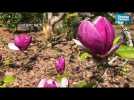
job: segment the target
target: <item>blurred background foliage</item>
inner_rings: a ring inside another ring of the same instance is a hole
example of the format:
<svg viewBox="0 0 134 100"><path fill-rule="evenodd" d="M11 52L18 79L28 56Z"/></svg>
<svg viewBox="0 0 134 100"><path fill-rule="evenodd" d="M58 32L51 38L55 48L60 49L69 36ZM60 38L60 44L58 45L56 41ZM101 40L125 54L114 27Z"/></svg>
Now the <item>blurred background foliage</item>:
<svg viewBox="0 0 134 100"><path fill-rule="evenodd" d="M65 13L65 14L64 18L61 19L56 26L57 27L55 32L57 32L54 34L59 34L63 33L65 34L67 39L70 40L75 37L75 34L77 30L77 26L78 26L80 21L88 17L89 18L92 20L93 19L97 16L105 16L112 22L114 22L114 18L113 13L109 13L101 12L100 13L96 12L85 12L75 13L77 12L71 13L71 12L69 13ZM24 24L22 23L27 24L42 24L42 28L45 22L46 23L48 22L47 13L39 13L35 12L31 13L27 12L20 12L22 13L16 12L17 13L11 12L1 12L0 15L0 23L1 27L6 27L10 29L16 29L18 24ZM58 16L58 13L53 13L53 16Z"/></svg>

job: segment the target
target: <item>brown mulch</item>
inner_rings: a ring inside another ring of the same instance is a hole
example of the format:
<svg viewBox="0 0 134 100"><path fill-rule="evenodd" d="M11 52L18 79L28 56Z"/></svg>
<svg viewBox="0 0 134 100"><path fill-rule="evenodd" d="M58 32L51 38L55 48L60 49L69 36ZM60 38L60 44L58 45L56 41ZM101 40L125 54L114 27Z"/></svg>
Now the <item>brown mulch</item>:
<svg viewBox="0 0 134 100"><path fill-rule="evenodd" d="M96 87L124 87L128 85L129 87L129 84L132 88L134 85L134 76L131 71L128 74L128 76L124 76L119 73L120 66L117 66L121 63L123 63L123 60L119 59L115 62L113 67L104 68L102 67L98 68L91 58L90 58L85 61L80 61L79 56L78 48L75 45L73 41L67 41L57 44L53 47L48 47L39 52L37 58L30 63L24 66L23 65L28 61L30 56L35 54L42 45L43 40L44 41L42 36L43 34L39 32L37 33L29 33L31 34L33 38L33 42L27 50L25 55L23 52L8 50L7 45L13 36L10 32L0 29L0 38L4 41L0 42L0 52L1 52L3 56L3 60L7 59L8 58L12 59L12 60L14 64L18 64L19 65L14 67L8 66L1 66L0 71L0 79L4 76L3 73L6 75L6 74L15 75L13 76L17 79L11 84L6 87L37 87L37 85L42 78L55 78L57 74L55 67L55 62L56 58L62 55L64 55L66 63L66 67L65 71L68 75L69 80L70 84L70 87L74 87L74 84L78 82L83 80L89 84L93 83L96 84ZM130 69L134 69L133 68L134 65L129 65ZM104 75L104 73L107 69L106 75ZM131 83L130 81L131 78Z"/></svg>

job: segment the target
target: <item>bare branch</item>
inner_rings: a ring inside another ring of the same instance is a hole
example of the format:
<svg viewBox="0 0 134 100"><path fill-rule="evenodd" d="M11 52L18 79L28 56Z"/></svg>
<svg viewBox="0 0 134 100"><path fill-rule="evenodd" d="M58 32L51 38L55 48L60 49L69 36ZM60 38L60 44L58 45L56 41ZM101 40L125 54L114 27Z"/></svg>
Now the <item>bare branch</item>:
<svg viewBox="0 0 134 100"><path fill-rule="evenodd" d="M48 23L51 24L51 21L53 17L53 14L49 12L47 15L49 16L47 16L48 20Z"/></svg>
<svg viewBox="0 0 134 100"><path fill-rule="evenodd" d="M62 18L63 20L63 18L65 14L66 13L59 13L59 15L57 16L53 16L53 18L51 20L51 25L53 25L60 21Z"/></svg>
<svg viewBox="0 0 134 100"><path fill-rule="evenodd" d="M59 13L59 16L54 16L52 20L51 21L52 29L54 32L55 25L59 22L64 18L66 14L64 13Z"/></svg>

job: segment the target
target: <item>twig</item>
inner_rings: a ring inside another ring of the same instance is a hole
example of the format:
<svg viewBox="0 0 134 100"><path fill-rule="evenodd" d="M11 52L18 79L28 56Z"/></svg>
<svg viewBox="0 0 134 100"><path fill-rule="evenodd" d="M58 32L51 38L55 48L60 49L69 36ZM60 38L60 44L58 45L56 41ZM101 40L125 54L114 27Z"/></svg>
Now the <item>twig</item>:
<svg viewBox="0 0 134 100"><path fill-rule="evenodd" d="M103 77L107 75L107 72L109 68L107 68L99 79L97 84L96 87L98 87L100 80L104 78Z"/></svg>
<svg viewBox="0 0 134 100"><path fill-rule="evenodd" d="M113 46L109 52L104 55L97 55L96 57L103 59L109 57L107 56L111 56L118 48L119 50L119 47L124 43L122 42L118 44Z"/></svg>
<svg viewBox="0 0 134 100"><path fill-rule="evenodd" d="M115 56L115 57L111 59L108 63L110 65L112 65L113 62L118 59L118 56Z"/></svg>
<svg viewBox="0 0 134 100"><path fill-rule="evenodd" d="M124 66L128 61L129 60L125 59L125 63L124 61L120 66Z"/></svg>

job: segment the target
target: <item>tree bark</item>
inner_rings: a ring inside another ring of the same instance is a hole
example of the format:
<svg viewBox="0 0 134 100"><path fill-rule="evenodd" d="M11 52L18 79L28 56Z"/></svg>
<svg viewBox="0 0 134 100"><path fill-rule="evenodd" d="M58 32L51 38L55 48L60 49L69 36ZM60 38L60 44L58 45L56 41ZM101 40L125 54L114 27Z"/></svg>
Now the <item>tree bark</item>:
<svg viewBox="0 0 134 100"><path fill-rule="evenodd" d="M48 40L49 40L54 33L54 29L56 24L62 20L65 16L65 13L59 13L59 15L57 16L53 16L53 13L50 13L50 12L46 14L44 12L43 16L44 14L43 18L43 32L45 35L45 39ZM45 15L46 17L47 22L45 22L45 17L44 19Z"/></svg>

